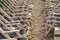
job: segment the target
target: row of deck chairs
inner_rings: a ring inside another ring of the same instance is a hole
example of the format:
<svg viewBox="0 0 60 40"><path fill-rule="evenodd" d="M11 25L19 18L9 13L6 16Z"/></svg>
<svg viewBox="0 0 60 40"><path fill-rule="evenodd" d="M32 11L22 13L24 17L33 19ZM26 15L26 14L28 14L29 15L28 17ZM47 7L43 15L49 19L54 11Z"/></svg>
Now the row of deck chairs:
<svg viewBox="0 0 60 40"><path fill-rule="evenodd" d="M31 26L30 18L31 20L31 14L32 8L28 6L30 6L30 0L0 0L0 32L1 36L0 34L0 39L4 39L15 38L19 38L16 40L25 40L23 39L27 38L27 34L26 33L28 32L29 28L27 28Z"/></svg>
<svg viewBox="0 0 60 40"><path fill-rule="evenodd" d="M46 14L47 26L48 28L46 32L46 35L48 35L52 29L54 30L54 28L59 28L60 26L60 0L46 0ZM54 31L52 32L54 33Z"/></svg>

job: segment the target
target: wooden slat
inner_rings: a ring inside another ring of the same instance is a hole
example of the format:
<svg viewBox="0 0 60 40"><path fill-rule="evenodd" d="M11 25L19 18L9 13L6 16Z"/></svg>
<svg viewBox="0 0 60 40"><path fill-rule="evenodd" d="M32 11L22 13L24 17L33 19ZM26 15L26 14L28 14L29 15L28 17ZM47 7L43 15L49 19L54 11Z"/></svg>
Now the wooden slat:
<svg viewBox="0 0 60 40"><path fill-rule="evenodd" d="M4 25L7 29L12 30L8 28L6 24L4 24L0 19L0 23Z"/></svg>
<svg viewBox="0 0 60 40"><path fill-rule="evenodd" d="M8 0L4 0L9 6L12 10L13 11L15 11L14 7L11 6L13 5L9 5L11 4L6 1Z"/></svg>
<svg viewBox="0 0 60 40"><path fill-rule="evenodd" d="M12 11L12 10L3 0L3 2L7 7L9 9L14 13L14 11Z"/></svg>
<svg viewBox="0 0 60 40"><path fill-rule="evenodd" d="M5 16L11 20L12 20L10 16L8 15L7 14L0 6L0 12L4 14Z"/></svg>

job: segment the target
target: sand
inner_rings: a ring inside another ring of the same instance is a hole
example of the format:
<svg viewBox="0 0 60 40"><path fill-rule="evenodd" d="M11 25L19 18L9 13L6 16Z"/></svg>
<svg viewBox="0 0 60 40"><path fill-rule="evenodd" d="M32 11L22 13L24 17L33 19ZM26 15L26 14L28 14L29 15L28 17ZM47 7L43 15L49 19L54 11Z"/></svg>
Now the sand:
<svg viewBox="0 0 60 40"><path fill-rule="evenodd" d="M44 13L43 13L45 9L44 10L45 6L45 2L41 0L31 0L31 2L34 6L33 8L32 19L33 17L32 21L33 19L32 23L33 27L32 34L34 34L34 38L31 39L34 40L53 40L52 36L51 38L46 37L48 38L46 38L44 37L46 28L45 25L45 20Z"/></svg>

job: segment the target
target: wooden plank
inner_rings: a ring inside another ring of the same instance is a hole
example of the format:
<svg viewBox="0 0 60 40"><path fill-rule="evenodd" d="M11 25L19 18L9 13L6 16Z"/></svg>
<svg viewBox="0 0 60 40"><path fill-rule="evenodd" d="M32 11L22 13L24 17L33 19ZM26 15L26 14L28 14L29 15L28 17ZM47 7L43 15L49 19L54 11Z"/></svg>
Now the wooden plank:
<svg viewBox="0 0 60 40"><path fill-rule="evenodd" d="M10 1L12 0L8 0L11 5L15 8L15 5Z"/></svg>
<svg viewBox="0 0 60 40"><path fill-rule="evenodd" d="M14 38L9 38L7 39L0 39L1 40L18 40Z"/></svg>
<svg viewBox="0 0 60 40"><path fill-rule="evenodd" d="M8 10L9 8L14 14L14 10L13 12L12 10L3 0L4 5L7 6Z"/></svg>
<svg viewBox="0 0 60 40"><path fill-rule="evenodd" d="M55 35L60 35L60 30L56 30L55 33Z"/></svg>
<svg viewBox="0 0 60 40"><path fill-rule="evenodd" d="M3 10L8 10L8 13L6 12L8 14L10 14L14 16L10 10L5 6L1 3L2 6L4 7Z"/></svg>
<svg viewBox="0 0 60 40"><path fill-rule="evenodd" d="M16 7L17 3L13 0L10 1L14 4L15 4Z"/></svg>
<svg viewBox="0 0 60 40"><path fill-rule="evenodd" d="M60 37L55 37L54 40L60 40Z"/></svg>
<svg viewBox="0 0 60 40"><path fill-rule="evenodd" d="M15 11L14 7L11 6L13 5L9 5L11 4L6 1L8 0L4 0L12 10L13 11Z"/></svg>
<svg viewBox="0 0 60 40"><path fill-rule="evenodd" d="M0 12L4 14L5 16L11 20L12 20L10 16L8 15L7 14L0 6Z"/></svg>

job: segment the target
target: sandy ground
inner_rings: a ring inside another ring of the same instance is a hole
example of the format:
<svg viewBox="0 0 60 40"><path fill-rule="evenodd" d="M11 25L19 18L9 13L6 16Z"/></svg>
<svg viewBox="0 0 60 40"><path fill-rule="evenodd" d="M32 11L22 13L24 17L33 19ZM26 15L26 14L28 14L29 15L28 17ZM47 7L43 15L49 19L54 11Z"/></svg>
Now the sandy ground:
<svg viewBox="0 0 60 40"><path fill-rule="evenodd" d="M33 13L32 17L34 21L32 22L33 24L33 29L32 34L34 34L34 38L31 40L53 40L53 38L46 38L44 37L45 33L45 28L47 27L44 26L45 22L45 20L43 12L45 6L45 2L44 2L40 0L31 0L33 5L34 5L33 10L33 11L32 15Z"/></svg>

